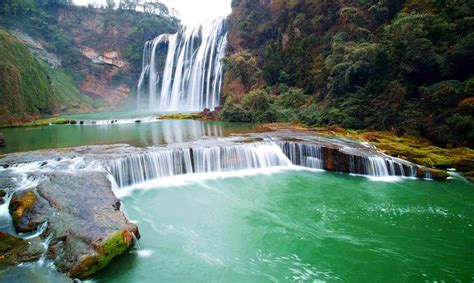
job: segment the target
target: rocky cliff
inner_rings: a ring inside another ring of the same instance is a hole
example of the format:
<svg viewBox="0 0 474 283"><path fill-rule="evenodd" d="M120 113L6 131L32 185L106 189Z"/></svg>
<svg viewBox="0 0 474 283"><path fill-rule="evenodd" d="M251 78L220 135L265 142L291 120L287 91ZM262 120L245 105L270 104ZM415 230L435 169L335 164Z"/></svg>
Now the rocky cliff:
<svg viewBox="0 0 474 283"><path fill-rule="evenodd" d="M35 112L36 116L66 112L82 112L103 109L113 109L124 104L133 93L140 73L142 52L144 43L162 33L173 33L178 29L179 21L175 18L165 15L156 15L127 10L98 9L89 7L79 7L74 5L49 7L37 3L35 8L19 6L16 11L0 7L0 25L8 30L29 48L36 58L45 63L53 94L57 99L51 106L55 111L50 110ZM14 119L6 120L2 124L10 124L22 118L33 118L19 110ZM25 87L33 89L37 86L33 83ZM3 84L9 83L7 78ZM24 103L29 104L28 98Z"/></svg>
<svg viewBox="0 0 474 283"><path fill-rule="evenodd" d="M142 51L144 43L159 34L175 32L178 26L176 19L163 17L130 11L115 11L69 6L57 10L55 14L59 29L72 38L72 47L75 51L77 58L66 58L66 63L70 63L69 67L80 73L84 77L79 87L82 92L93 98L99 99L105 102L107 106L114 107L125 101L136 86L140 72Z"/></svg>

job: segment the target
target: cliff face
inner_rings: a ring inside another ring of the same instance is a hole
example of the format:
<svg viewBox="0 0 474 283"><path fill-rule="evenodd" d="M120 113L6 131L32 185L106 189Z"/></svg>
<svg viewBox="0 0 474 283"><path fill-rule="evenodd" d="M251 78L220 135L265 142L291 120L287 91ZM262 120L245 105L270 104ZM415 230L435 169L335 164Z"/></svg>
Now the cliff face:
<svg viewBox="0 0 474 283"><path fill-rule="evenodd" d="M453 4L447 1L411 0L404 1L308 0L285 1L281 0L234 0L230 18L229 47L226 62L227 70L224 88L224 103L223 116L226 120L300 121L312 125L337 125L352 129L394 130L400 134L423 135L441 146L473 145L474 137L473 97L474 93L474 26L472 18L474 7L473 1L461 0Z"/></svg>
<svg viewBox="0 0 474 283"><path fill-rule="evenodd" d="M114 109L127 103L135 88L141 71L142 53L144 43L162 33L173 33L177 31L180 22L176 18L125 10L100 9L72 6L44 7L38 4L34 9L20 6L14 14L10 10L0 8L0 25L7 29L26 45L36 57L48 65L48 72L52 82L54 96L58 98L55 106L59 111L54 112L77 112ZM31 89L36 86L31 84Z"/></svg>
<svg viewBox="0 0 474 283"><path fill-rule="evenodd" d="M58 99L54 98L50 79L46 68L40 64L26 46L15 37L4 30L0 29L0 126L12 123L21 119L35 118L46 114L50 115L56 113L59 109Z"/></svg>
<svg viewBox="0 0 474 283"><path fill-rule="evenodd" d="M176 19L160 17L136 12L85 8L70 6L57 10L56 15L57 24L61 31L70 36L72 40L72 48L77 57L72 59L69 55L64 55L68 67L82 74L83 79L79 87L82 92L93 98L102 100L110 107L115 107L127 100L131 92L135 87L140 73L142 49L145 42L162 33L174 33L178 27Z"/></svg>

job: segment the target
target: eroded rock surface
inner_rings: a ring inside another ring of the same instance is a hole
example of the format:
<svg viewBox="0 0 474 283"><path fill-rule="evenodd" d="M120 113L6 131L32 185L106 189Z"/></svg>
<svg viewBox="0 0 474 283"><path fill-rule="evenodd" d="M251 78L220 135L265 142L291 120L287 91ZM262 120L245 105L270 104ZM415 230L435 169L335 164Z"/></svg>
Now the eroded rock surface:
<svg viewBox="0 0 474 283"><path fill-rule="evenodd" d="M137 226L129 222L120 208L120 203L113 193L110 182L104 173L96 172L81 172L79 173L50 173L42 176L46 178L37 187L37 194L48 202L51 210L43 209L35 210L38 206L34 207L31 213L37 217L48 217L48 228L45 237L49 237L50 243L48 249L48 258L52 260L60 272L64 272L70 277L85 278L103 268L116 256L121 254L133 245L132 233L139 237Z"/></svg>

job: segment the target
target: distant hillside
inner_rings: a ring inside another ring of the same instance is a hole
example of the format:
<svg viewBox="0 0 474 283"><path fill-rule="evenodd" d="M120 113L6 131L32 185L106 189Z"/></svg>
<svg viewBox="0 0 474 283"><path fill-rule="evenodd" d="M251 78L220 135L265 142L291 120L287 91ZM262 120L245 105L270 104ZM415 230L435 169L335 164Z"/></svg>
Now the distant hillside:
<svg viewBox="0 0 474 283"><path fill-rule="evenodd" d="M454 1L408 0L387 1L371 0L367 1L301 0L284 1L280 0L233 0L230 19L229 52L226 62L227 70L224 89L225 103L223 116L226 120L239 121L301 121L311 125L336 125L351 129L361 129L394 130L401 134L406 133L425 136L440 145L474 145L474 2L466 0Z"/></svg>
<svg viewBox="0 0 474 283"><path fill-rule="evenodd" d="M26 46L9 33L4 30L0 29L0 113L0 125L4 125L12 123L25 118L32 118L47 114L51 115L59 110L59 103L53 94L53 90L47 68L41 65Z"/></svg>
<svg viewBox="0 0 474 283"><path fill-rule="evenodd" d="M59 102L59 111L64 112L77 112L101 109L112 109L126 102L133 93L141 70L142 52L145 41L152 39L159 34L176 32L179 26L179 20L166 14L166 8L161 15L137 12L132 10L82 7L66 4L70 1L26 1L0 0L0 25L7 29L27 44L36 56L49 65L53 85L61 92L71 94L69 98L86 95L86 100L72 102L65 96Z"/></svg>

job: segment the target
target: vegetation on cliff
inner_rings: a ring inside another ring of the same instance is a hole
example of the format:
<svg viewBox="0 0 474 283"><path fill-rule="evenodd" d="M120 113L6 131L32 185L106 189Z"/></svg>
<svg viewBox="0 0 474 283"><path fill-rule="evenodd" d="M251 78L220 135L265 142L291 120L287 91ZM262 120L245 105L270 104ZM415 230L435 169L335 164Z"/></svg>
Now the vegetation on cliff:
<svg viewBox="0 0 474 283"><path fill-rule="evenodd" d="M179 28L179 20L169 15L168 9L163 5L146 5L147 9L143 12L135 11L134 4L127 1L115 10L111 7L81 7L73 5L70 0L46 0L42 1L24 0L0 0L0 26L10 31L31 49L36 57L48 63L49 67L43 66L49 74L50 93L53 100L38 113L19 109L11 109L15 116L8 120L4 120L1 124L10 124L24 118L28 119L44 114L50 114L58 112L87 112L101 108L111 109L125 102L135 87L140 73L143 44L161 33L173 33ZM28 106L35 107L35 102L26 97L25 102ZM31 117L25 114L30 112L36 114ZM49 57L55 58L52 64ZM35 89L33 84L28 88Z"/></svg>
<svg viewBox="0 0 474 283"><path fill-rule="evenodd" d="M394 130L401 134L421 135L442 146L474 145L474 95L474 5L472 1L463 0L458 2L421 0L395 1L328 1L301 0L287 1L276 0L268 1L234 0L232 14L230 18L229 54L225 61L227 69L224 91L225 104L222 115L224 119L234 121L300 121L312 125L337 125L352 129Z"/></svg>
<svg viewBox="0 0 474 283"><path fill-rule="evenodd" d="M13 36L7 32L0 29L0 79L2 80L0 84L0 104L1 108L0 115L0 124L8 124L28 116L39 116L45 114L52 114L59 109L59 104L53 95L53 91L47 69L38 62L25 45L20 42Z"/></svg>

